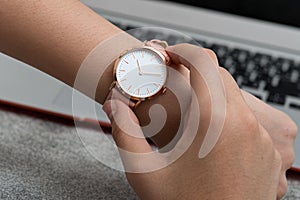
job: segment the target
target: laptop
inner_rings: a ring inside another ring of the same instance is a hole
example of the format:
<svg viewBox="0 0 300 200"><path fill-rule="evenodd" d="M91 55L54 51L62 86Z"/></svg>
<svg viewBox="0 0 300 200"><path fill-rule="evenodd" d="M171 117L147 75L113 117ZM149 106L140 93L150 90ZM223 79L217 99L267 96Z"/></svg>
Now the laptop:
<svg viewBox="0 0 300 200"><path fill-rule="evenodd" d="M300 128L300 16L298 10L300 2L292 0L281 1L261 0L247 0L243 1L233 0L225 0L221 1L211 0L198 1L194 0L159 1L141 0L113 0L107 1L83 0L81 1L125 31L135 28L155 26L173 29L187 34L203 46L214 50L218 56L220 64L226 68L233 76L241 88L249 92L276 108L290 115ZM72 117L72 88L57 80L27 65L0 53L0 102L47 113L68 117ZM99 121L105 125L109 125L109 121L99 105L77 91L77 103L82 104L82 109L77 110L76 115L77 120L90 120ZM144 33L133 30L129 33L142 40L145 36L165 40L172 44L183 42L193 42L189 38L183 37L164 31L155 31L151 30ZM294 165L295 169L300 169L300 137L298 137L295 144L296 158ZM87 110L84 105L94 103L98 111L96 118L92 110ZM17 77L16 74L23 74Z"/></svg>

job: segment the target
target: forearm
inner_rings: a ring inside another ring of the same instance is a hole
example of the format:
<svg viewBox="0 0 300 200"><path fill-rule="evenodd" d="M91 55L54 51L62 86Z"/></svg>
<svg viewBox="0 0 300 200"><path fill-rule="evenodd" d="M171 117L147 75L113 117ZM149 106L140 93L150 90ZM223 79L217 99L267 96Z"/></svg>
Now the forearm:
<svg viewBox="0 0 300 200"><path fill-rule="evenodd" d="M140 41L125 33L119 34L123 32L77 0L29 0L25 1L9 0L0 0L0 51L24 62L25 62L73 87L79 69L82 63L96 46L99 53L96 61L93 66L85 69L82 85L77 85L74 87L99 102L103 103L113 80L112 64L104 61L112 60L121 54L124 50L141 45ZM162 95L152 101L145 102L135 110L140 120L141 124L146 125L151 122L147 113L152 104L160 104L164 106L168 114L167 121L156 140L162 146L167 143L176 134L180 120L180 110L176 98L170 90L164 95ZM95 92L91 88L95 87L95 81L98 81L97 74L103 74L98 84ZM109 38L112 38L112 43L108 45L105 41ZM189 92L180 86L183 95ZM117 35L124 35L120 38L115 41ZM168 81L177 81L170 78Z"/></svg>
<svg viewBox="0 0 300 200"><path fill-rule="evenodd" d="M73 87L73 85L77 72L82 62L89 53L96 45L109 38L121 32L122 31L94 12L77 0L57 0L47 1L29 0L25 1L9 0L2 0L0 3L0 51L31 65L48 74L55 77ZM112 82L112 76L103 82ZM98 66L105 69L108 66ZM109 53L114 54L114 52Z"/></svg>

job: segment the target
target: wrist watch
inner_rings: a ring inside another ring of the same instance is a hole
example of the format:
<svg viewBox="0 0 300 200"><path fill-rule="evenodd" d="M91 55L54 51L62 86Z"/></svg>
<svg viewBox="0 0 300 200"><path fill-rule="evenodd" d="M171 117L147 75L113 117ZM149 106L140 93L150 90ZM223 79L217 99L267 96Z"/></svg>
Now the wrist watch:
<svg viewBox="0 0 300 200"><path fill-rule="evenodd" d="M166 92L165 84L167 77L167 67L170 63L170 58L164 49L167 47L167 42L158 40L152 40L150 41L145 41L142 47L130 49L121 54L114 64L114 68L113 73L114 80L110 88L110 94L107 98L111 98L113 92L117 93L117 98L121 100L126 100L130 107L133 109L137 106L142 102L155 97Z"/></svg>

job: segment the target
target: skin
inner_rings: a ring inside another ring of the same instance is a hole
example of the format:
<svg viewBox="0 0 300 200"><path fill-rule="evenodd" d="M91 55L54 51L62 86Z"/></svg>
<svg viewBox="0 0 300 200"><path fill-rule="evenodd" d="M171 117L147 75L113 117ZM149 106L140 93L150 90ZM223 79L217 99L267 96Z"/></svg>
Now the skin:
<svg viewBox="0 0 300 200"><path fill-rule="evenodd" d="M93 48L97 45L113 35L120 33L122 31L114 26L103 18L76 0L66 0L40 1L34 0L22 1L2 0L0 3L0 51L29 64L38 69L55 77L71 86L73 86L77 71L82 62ZM285 172L291 165L294 159L293 143L297 132L297 128L293 121L283 113L272 108L265 104L246 92L242 91L243 98L259 122L270 135L276 147L280 153L282 160L281 177L278 189L278 197L282 197L287 188ZM167 144L177 131L180 120L179 108L178 103L173 93L169 91L164 95L162 95L150 101L144 102L134 111L141 125L147 125L150 121L150 117L146 114L152 105L156 104L160 104L164 106L168 115L165 125L161 131L152 138L157 146L161 147ZM106 70L106 75L102 79L101 85L109 86L112 81L111 70L111 66L99 66L99 70ZM176 84L182 95L187 98L183 107L186 111L189 104L190 98L186 85ZM103 103L109 87L99 88L96 98L98 102ZM173 63L172 67L179 71L189 80L189 70L178 63ZM215 54L207 49L210 56L216 60ZM167 81L172 84L177 82L171 78ZM88 95L90 91L81 91ZM114 54L113 50L110 54Z"/></svg>
<svg viewBox="0 0 300 200"><path fill-rule="evenodd" d="M286 176L286 171L291 167L294 162L295 156L294 147L294 143L298 132L298 128L288 115L268 105L264 102L250 94L242 90L241 91L242 95L245 101L248 105L259 122L267 131L270 135L276 148L279 152L283 161L282 164L280 179L277 195L278 199L282 198L286 193L288 188ZM218 65L218 61L216 56L213 52L208 50L210 56Z"/></svg>
<svg viewBox="0 0 300 200"><path fill-rule="evenodd" d="M55 77L72 86L74 82L76 74L83 60L96 45L113 35L122 31L111 24L103 18L85 6L79 0L67 0L41 1L35 0L25 1L16 1L4 0L0 2L0 24L1 28L0 35L1 40L0 51L31 65L38 69Z"/></svg>
<svg viewBox="0 0 300 200"><path fill-rule="evenodd" d="M207 105L211 103L209 98L203 98L203 93L208 93L208 90L202 77L195 72L195 68L200 68L209 57L203 50L198 47L190 45L178 45L171 48L173 53L171 54L173 61L179 64L183 64L191 69L190 80L191 85L195 91L198 105L201 111L200 127L194 141L185 153L177 160L167 167L153 172L145 173L126 173L129 182L141 199L221 199L275 199L278 187L282 162L280 154L276 149L269 134L258 121L244 99L241 92L234 80L228 72L220 67L220 72L225 88L227 113L223 130L220 139L210 154L203 159L199 159L198 152L201 145L210 120L210 110ZM111 120L113 131L113 136L116 142L119 147L128 151L139 153L151 152L152 150L150 146L145 139L130 136L128 133L136 131L136 135L142 135L142 129L138 128L138 120L134 113L122 102L117 100L111 100L104 105L104 108ZM189 58L190 61L192 59L190 50L197 53L193 54L202 58L195 61L196 65L191 65L180 58L176 52ZM131 165L135 165L136 169L140 167L140 162L148 162L137 159L136 161L130 160ZM127 157L121 153L124 165L126 170ZM188 135L190 131L189 126L183 131L183 135ZM128 132L124 132L120 127L125 127ZM128 124L128 118L132 118L132 123ZM151 165L156 160L152 160L147 164ZM195 108L190 106L188 113Z"/></svg>

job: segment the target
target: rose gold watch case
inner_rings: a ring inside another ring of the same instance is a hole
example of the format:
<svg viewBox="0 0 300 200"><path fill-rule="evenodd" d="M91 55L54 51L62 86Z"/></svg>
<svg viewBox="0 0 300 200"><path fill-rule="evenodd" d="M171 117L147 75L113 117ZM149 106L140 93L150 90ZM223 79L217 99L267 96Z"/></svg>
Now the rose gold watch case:
<svg viewBox="0 0 300 200"><path fill-rule="evenodd" d="M127 93L122 89L117 80L116 73L117 67L122 57L128 53L139 50L143 49L147 49L152 51L158 55L163 61L166 66L168 64L164 55L160 52L154 48L152 47L146 46L145 46L138 48L134 48L124 51L116 60L114 64L113 75L114 81L111 86L110 90L114 87L116 87L118 90L120 92L125 96L136 103L137 104L138 104L142 101L145 101L156 97L157 96L166 92L166 86L164 85L158 92L153 95L143 98L132 96ZM166 77L165 82L166 82L168 75L167 71Z"/></svg>

